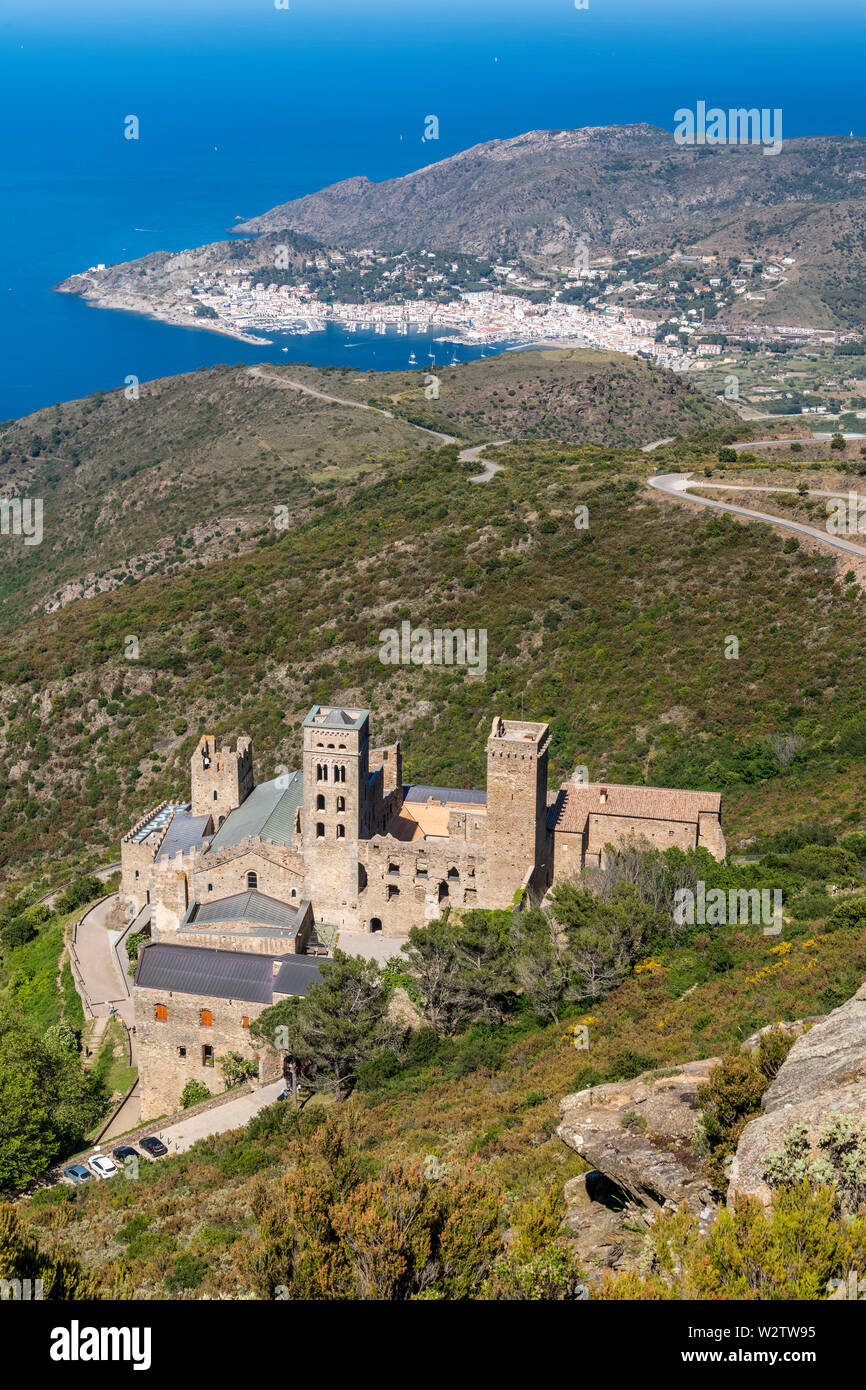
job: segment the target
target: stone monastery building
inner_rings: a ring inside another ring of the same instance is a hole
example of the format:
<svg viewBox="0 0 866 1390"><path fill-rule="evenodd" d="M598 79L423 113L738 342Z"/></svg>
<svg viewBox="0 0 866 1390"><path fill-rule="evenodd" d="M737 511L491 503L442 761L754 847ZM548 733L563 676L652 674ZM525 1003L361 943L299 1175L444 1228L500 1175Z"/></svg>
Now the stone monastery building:
<svg viewBox="0 0 866 1390"><path fill-rule="evenodd" d="M251 1018L283 996L304 993L320 972L307 951L317 924L347 932L379 932L395 938L450 908L507 908L518 898L538 902L552 883L572 877L586 865L603 863L605 846L640 836L660 848L705 846L718 860L725 856L719 794L597 784L567 784L547 794L548 724L494 718L487 741L487 790L475 791L403 784L400 744L370 748L370 711L316 705L304 719L301 769L255 785L251 739L239 738L236 750L219 749L213 736L205 733L192 756L190 801L163 804L143 818L122 840L122 894L138 911L149 903L152 942L141 950L135 988L143 1116L174 1108L186 1078L211 1079L206 1071L227 1049L253 1056L245 1031Z"/></svg>

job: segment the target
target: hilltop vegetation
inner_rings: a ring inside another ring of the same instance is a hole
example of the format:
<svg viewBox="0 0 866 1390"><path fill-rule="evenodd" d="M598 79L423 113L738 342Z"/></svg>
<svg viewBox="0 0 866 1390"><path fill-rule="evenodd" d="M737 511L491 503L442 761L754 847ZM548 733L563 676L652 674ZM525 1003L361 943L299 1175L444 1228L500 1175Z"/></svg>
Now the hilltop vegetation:
<svg viewBox="0 0 866 1390"><path fill-rule="evenodd" d="M5 872L38 866L46 851L58 862L98 857L152 803L186 790L190 752L204 726L227 738L252 733L260 780L296 760L299 722L313 700L361 703L373 708L378 738L403 738L407 778L446 785L482 786L484 736L493 709L551 720L553 781L586 764L594 778L723 789L728 840L739 843L738 808L759 788L766 830L811 812L854 824L864 809L862 593L843 579L830 555L793 551L770 528L689 512L642 490L651 461L628 451L542 442L510 445L497 452L506 469L483 487L467 484L478 464L458 462L456 447L382 457L366 475L322 477L309 504L283 531L261 525L249 551L166 575L155 575L19 625L3 638L0 831ZM382 665L379 632L402 623L487 630L488 670L482 678L462 668ZM716 464L718 433L706 436L706 466ZM651 456L662 472L681 446ZM575 529L575 507L588 508L588 529ZM738 658L725 657L729 636L739 638Z"/></svg>
<svg viewBox="0 0 866 1390"><path fill-rule="evenodd" d="M10 537L0 547L0 605L5 626L28 615L37 604L52 607L155 574L168 574L250 548L274 522L275 506L287 508L294 527L331 496L335 485L407 464L439 442L401 419L400 415L473 442L504 430L512 437L547 437L619 445L738 422L725 406L705 398L674 374L612 354L585 352L511 354L440 372L440 399L427 402L423 372L353 374L349 369L267 368L274 377L295 379L313 390L366 404L372 399L397 416L352 409L251 377L245 368L221 367L142 385L138 399L129 399L123 389L56 406L0 427L0 483L15 494L43 498L45 539L38 547Z"/></svg>

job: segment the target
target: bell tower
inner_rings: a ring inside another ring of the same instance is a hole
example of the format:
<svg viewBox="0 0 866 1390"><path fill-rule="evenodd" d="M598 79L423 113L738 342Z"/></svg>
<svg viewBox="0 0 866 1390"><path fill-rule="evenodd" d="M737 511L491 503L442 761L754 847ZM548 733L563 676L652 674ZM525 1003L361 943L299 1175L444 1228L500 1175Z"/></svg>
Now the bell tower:
<svg viewBox="0 0 866 1390"><path fill-rule="evenodd" d="M302 841L307 874L307 896L311 899L317 919L348 926L355 922L359 887L358 842L370 833L369 710L351 707L314 706L303 722L303 774Z"/></svg>

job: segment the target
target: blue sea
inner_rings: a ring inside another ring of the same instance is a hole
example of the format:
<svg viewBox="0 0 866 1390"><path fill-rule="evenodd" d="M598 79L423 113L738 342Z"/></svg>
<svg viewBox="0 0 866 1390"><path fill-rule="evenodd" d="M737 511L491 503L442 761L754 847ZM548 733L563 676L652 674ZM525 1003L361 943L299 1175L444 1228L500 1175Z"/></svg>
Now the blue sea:
<svg viewBox="0 0 866 1390"><path fill-rule="evenodd" d="M451 358L451 348L425 341L331 329L258 348L204 330L175 328L132 315L98 310L50 289L75 270L220 239L240 219L359 172L375 180L401 175L479 142L536 129L647 121L673 130L675 110L704 98L710 105L782 108L785 135L866 133L862 76L866 60L866 27L861 0L730 0L722 6L675 0L546 0L287 0L151 0L133 5L114 0L4 0L0 23L0 189L2 196L0 275L0 420L102 388L119 388L130 373L144 380L222 362L307 361L377 368L405 367L413 350L420 368ZM139 117L140 139L123 139L126 116ZM439 118L439 140L422 140L428 115ZM459 347L459 360L479 354Z"/></svg>

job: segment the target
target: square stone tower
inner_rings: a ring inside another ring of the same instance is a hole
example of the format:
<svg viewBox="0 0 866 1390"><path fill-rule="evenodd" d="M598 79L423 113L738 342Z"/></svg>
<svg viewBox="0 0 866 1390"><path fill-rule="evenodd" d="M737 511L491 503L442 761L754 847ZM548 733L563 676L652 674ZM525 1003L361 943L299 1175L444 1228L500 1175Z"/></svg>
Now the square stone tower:
<svg viewBox="0 0 866 1390"><path fill-rule="evenodd" d="M203 734L191 759L191 811L193 815L209 815L213 817L214 830L218 829L229 813L241 805L253 788L253 741L248 737L239 738L235 753L227 748L219 750L213 734Z"/></svg>
<svg viewBox="0 0 866 1390"><path fill-rule="evenodd" d="M335 925L353 925L356 915L359 886L358 841L370 833L369 711L365 709L315 705L303 721L303 782L302 827L303 851L307 874L307 895L314 904L317 920L330 920Z"/></svg>
<svg viewBox="0 0 866 1390"><path fill-rule="evenodd" d="M494 718L487 744L487 798L484 902L486 907L507 908L532 871L532 888L542 888L547 851L547 782L549 727L546 723L504 720L498 716Z"/></svg>

